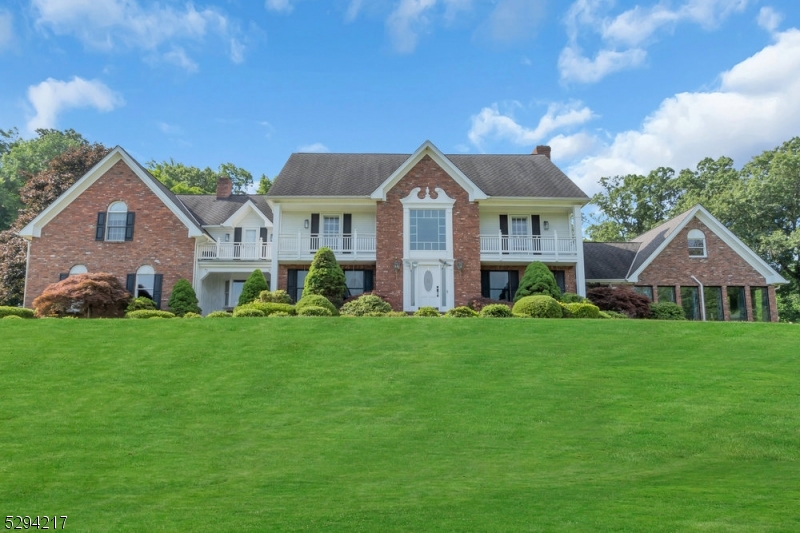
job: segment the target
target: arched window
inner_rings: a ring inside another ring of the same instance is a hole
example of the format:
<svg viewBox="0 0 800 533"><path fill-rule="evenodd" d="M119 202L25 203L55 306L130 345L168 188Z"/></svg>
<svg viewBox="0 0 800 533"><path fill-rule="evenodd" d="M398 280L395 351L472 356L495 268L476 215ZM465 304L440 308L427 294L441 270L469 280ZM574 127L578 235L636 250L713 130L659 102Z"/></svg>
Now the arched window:
<svg viewBox="0 0 800 533"><path fill-rule="evenodd" d="M127 205L123 202L119 201L111 204L108 209L107 220L107 232L105 241L126 241L126 231L128 215Z"/></svg>
<svg viewBox="0 0 800 533"><path fill-rule="evenodd" d="M70 277L72 275L83 274L88 273L88 268L84 265L75 265L70 269L69 273Z"/></svg>
<svg viewBox="0 0 800 533"><path fill-rule="evenodd" d="M136 290L135 297L146 297L155 300L154 295L155 289L155 271L151 266L147 265L138 268L136 275Z"/></svg>
<svg viewBox="0 0 800 533"><path fill-rule="evenodd" d="M688 232L688 248L690 257L707 257L706 240L704 234L701 230L693 229Z"/></svg>

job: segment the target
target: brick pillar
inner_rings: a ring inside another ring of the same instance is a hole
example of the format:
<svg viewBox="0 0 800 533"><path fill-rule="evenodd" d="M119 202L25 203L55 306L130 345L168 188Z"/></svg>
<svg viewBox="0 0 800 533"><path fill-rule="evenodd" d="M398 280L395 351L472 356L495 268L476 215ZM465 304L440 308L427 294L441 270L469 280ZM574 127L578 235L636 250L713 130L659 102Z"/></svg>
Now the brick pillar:
<svg viewBox="0 0 800 533"><path fill-rule="evenodd" d="M680 285L676 285L675 288L675 303L680 306L682 306L682 301L680 289Z"/></svg>
<svg viewBox="0 0 800 533"><path fill-rule="evenodd" d="M730 321L730 315L729 302L727 294L727 286L723 285L721 288L722 294L721 296L723 301L722 300L723 320L726 321Z"/></svg>
<svg viewBox="0 0 800 533"><path fill-rule="evenodd" d="M755 319L752 315L752 311L753 307L752 304L750 286L746 284L744 288L745 294L745 300L747 316L747 321L751 322Z"/></svg>
<svg viewBox="0 0 800 533"><path fill-rule="evenodd" d="M768 292L770 312L771 321L776 322L779 320L777 306L777 302L776 295L775 286L771 285L768 288Z"/></svg>

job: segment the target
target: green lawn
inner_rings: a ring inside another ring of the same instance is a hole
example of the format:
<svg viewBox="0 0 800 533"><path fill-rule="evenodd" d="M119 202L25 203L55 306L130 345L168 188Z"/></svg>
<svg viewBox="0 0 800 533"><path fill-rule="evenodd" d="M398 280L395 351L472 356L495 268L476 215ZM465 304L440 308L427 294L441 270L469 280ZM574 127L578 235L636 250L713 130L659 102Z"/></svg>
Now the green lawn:
<svg viewBox="0 0 800 533"><path fill-rule="evenodd" d="M259 531L263 530L418 531L800 531L800 327L787 324L692 323L511 319L273 318L268 319L111 321L0 321L0 511L3 515L68 515L67 531Z"/></svg>

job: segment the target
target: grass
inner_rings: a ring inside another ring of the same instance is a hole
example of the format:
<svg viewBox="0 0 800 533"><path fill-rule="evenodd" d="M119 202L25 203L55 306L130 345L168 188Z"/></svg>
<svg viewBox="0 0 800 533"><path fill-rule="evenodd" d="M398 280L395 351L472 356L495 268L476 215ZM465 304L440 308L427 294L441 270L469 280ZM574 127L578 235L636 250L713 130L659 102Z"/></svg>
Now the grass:
<svg viewBox="0 0 800 533"><path fill-rule="evenodd" d="M800 327L780 324L688 323L621 321L463 319L295 318L261 319L126 321L6 321L0 324L0 510L3 515L69 515L67 528L74 531L213 531L312 530L367 531L800 531Z"/></svg>

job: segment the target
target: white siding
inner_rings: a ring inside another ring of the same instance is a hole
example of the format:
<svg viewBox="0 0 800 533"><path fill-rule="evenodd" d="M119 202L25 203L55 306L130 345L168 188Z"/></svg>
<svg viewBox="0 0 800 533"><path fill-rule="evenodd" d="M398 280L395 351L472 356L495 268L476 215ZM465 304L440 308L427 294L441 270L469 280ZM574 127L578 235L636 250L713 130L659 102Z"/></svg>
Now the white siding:
<svg viewBox="0 0 800 533"><path fill-rule="evenodd" d="M281 215L281 233L285 234L310 233L310 226L311 212L289 212L283 211ZM352 212L352 231L366 234L374 234L376 230L376 218L374 212ZM340 216L349 211L335 212L337 211L314 211L323 214L339 214ZM304 221L309 219L309 229L304 228Z"/></svg>
<svg viewBox="0 0 800 533"><path fill-rule="evenodd" d="M529 217L534 214L539 214L540 218L540 227L542 236L554 236L555 232L558 232L559 238L566 238L571 236L570 213L538 213L527 208L518 210L510 210L505 213L496 212L488 213L481 213L480 218L480 234L486 236L494 236L499 234L500 230L499 214L506 214L510 216L517 215L524 215ZM544 222L549 221L549 230L544 230Z"/></svg>

